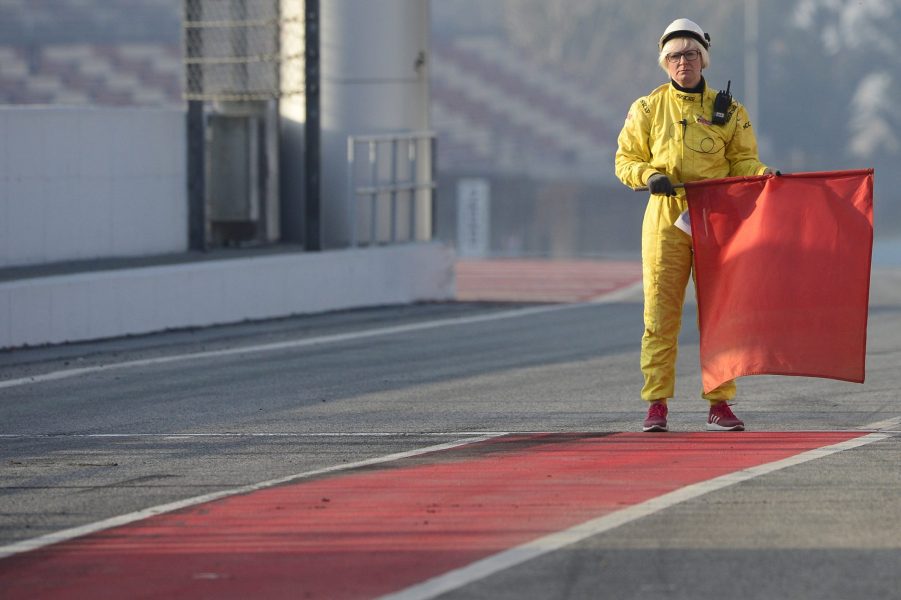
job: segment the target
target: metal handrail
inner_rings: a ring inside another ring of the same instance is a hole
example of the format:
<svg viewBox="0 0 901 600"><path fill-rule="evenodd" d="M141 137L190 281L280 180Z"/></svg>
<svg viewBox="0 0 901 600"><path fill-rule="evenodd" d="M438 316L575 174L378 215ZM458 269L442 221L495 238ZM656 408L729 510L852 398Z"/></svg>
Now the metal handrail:
<svg viewBox="0 0 901 600"><path fill-rule="evenodd" d="M401 184L366 187L361 187L356 189L356 194L361 196L391 192L392 191L411 191L423 189L437 189L437 185L433 182L427 182L425 183L407 183Z"/></svg>
<svg viewBox="0 0 901 600"><path fill-rule="evenodd" d="M432 130L420 130L422 131L403 132L388 134L373 134L353 136L349 136L349 141L352 140L359 143L378 142L389 142L393 140L407 140L429 138L435 138L436 132Z"/></svg>
<svg viewBox="0 0 901 600"><path fill-rule="evenodd" d="M347 137L347 191L348 213L351 223L350 246L358 247L358 217L359 199L368 197L370 202L369 245L377 243L377 226L379 222L378 197L383 194L390 194L390 243L397 243L397 193L410 192L410 217L409 221L411 240L416 238L416 192L427 189L431 191L431 199L434 203L434 191L438 188L435 180L436 132L429 130L388 134L371 134ZM356 185L356 147L364 143L368 149L369 181L363 185ZM378 178L379 170L378 149L381 144L391 144L390 165L391 179L389 183L379 183ZM429 175L426 181L419 181L420 145L423 140L429 142ZM398 181L398 149L401 143L406 143L409 180Z"/></svg>

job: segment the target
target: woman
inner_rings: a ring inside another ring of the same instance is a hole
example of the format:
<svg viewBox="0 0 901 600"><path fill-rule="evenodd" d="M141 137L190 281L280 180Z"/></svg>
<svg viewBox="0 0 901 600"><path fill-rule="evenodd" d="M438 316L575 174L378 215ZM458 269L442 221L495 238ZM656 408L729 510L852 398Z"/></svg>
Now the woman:
<svg viewBox="0 0 901 600"><path fill-rule="evenodd" d="M724 92L717 101L717 92L708 88L701 71L709 65L709 37L695 22L682 18L670 23L659 41L659 63L671 80L633 103L619 137L615 163L616 176L626 185L634 188L648 186L651 194L644 217L642 232L642 256L645 306L644 313L645 328L641 348L641 366L645 382L640 396L650 404L643 431L667 431L667 399L673 397L677 348L685 290L692 267L691 237L673 224L688 207L684 191L673 184L713 178L767 174L772 171L759 161L756 139L745 108ZM741 431L745 424L732 413L728 403L736 394L735 383L730 381L702 396L710 402L707 430Z"/></svg>

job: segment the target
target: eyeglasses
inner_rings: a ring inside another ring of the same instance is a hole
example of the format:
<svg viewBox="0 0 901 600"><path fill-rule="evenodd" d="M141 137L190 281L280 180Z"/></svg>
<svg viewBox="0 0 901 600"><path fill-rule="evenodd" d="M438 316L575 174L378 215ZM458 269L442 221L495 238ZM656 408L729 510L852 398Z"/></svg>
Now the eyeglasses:
<svg viewBox="0 0 901 600"><path fill-rule="evenodd" d="M700 51L696 50L687 50L689 51L666 54L666 58L667 62L671 64L678 64L683 57L688 62L692 62L696 60L700 57Z"/></svg>

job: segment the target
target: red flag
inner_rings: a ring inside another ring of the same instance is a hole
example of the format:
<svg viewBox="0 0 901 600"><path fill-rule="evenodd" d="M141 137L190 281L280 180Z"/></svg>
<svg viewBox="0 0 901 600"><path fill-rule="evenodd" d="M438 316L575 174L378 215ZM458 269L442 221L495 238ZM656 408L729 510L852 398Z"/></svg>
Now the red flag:
<svg viewBox="0 0 901 600"><path fill-rule="evenodd" d="M873 169L864 170L718 179L686 184L692 230L699 318L702 377L705 393L736 376L770 374L822 377L862 383L864 379L869 287L873 232Z"/></svg>

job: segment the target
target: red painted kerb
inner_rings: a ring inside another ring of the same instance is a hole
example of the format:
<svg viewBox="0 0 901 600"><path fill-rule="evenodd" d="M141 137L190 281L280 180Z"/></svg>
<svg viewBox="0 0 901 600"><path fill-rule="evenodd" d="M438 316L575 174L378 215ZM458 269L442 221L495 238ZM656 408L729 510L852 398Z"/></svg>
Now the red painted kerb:
<svg viewBox="0 0 901 600"><path fill-rule="evenodd" d="M3 598L299 598L328 599L370 598L396 591L509 548L701 481L865 435L861 432L743 433L631 434L550 434L512 435L449 450L266 489L187 508L9 558L0 562L0 587Z"/></svg>

